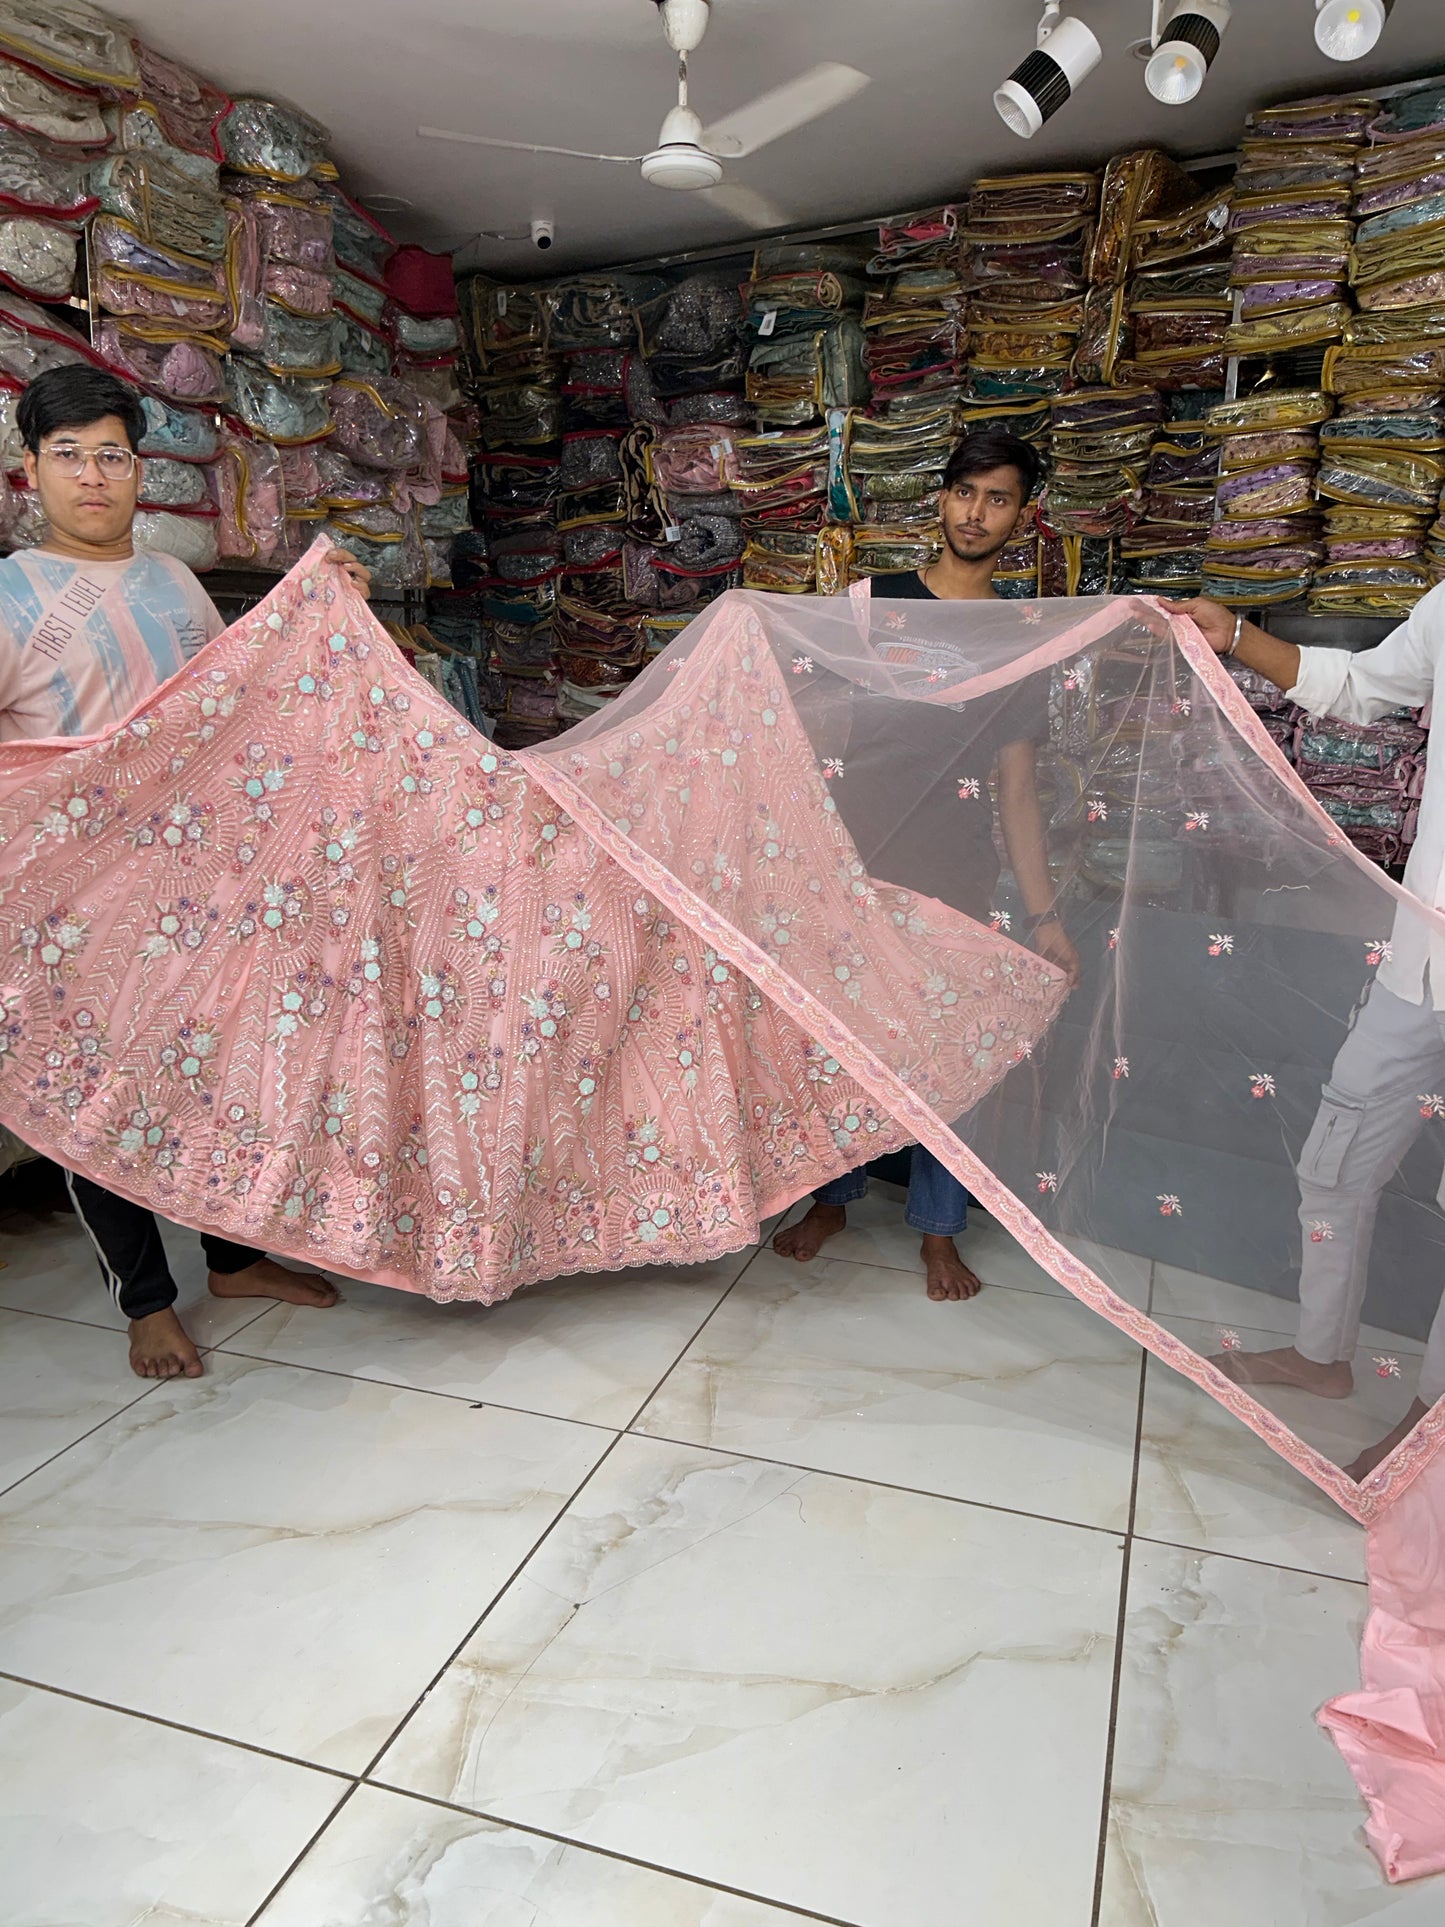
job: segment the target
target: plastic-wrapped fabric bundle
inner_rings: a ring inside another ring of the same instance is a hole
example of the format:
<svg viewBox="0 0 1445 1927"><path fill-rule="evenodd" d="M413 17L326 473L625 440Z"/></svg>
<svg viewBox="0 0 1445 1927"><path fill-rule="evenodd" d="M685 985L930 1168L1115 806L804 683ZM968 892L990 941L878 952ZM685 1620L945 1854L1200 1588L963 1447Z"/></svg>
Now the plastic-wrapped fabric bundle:
<svg viewBox="0 0 1445 1927"><path fill-rule="evenodd" d="M207 464L215 458L220 445L214 414L180 407L155 395L143 395L140 400L146 419L146 429L138 451L142 457Z"/></svg>
<svg viewBox="0 0 1445 1927"><path fill-rule="evenodd" d="M1282 428L1230 435L1222 439L1215 450L1217 466L1224 473L1245 469L1268 467L1284 462L1316 461L1320 450L1320 435L1312 428Z"/></svg>
<svg viewBox="0 0 1445 1927"><path fill-rule="evenodd" d="M1371 122L1368 131L1373 141L1385 143L1408 142L1428 135L1445 136L1445 88L1421 88L1397 97L1385 106Z"/></svg>
<svg viewBox="0 0 1445 1927"><path fill-rule="evenodd" d="M1413 344L1405 342L1377 346L1338 346L1328 351L1324 361L1322 381L1327 392L1347 398L1373 394L1380 390L1427 391L1435 395L1445 389L1445 342Z"/></svg>
<svg viewBox="0 0 1445 1927"><path fill-rule="evenodd" d="M319 481L314 499L329 509L352 509L368 504L391 503L396 480L392 472L358 466L333 443L328 442L313 451Z"/></svg>
<svg viewBox="0 0 1445 1927"><path fill-rule="evenodd" d="M1209 254L1224 243L1230 221L1231 191L1226 188L1204 193L1171 214L1137 220L1134 226L1130 263L1131 272L1147 271Z"/></svg>
<svg viewBox="0 0 1445 1927"><path fill-rule="evenodd" d="M370 570L374 589L388 590L426 586L426 560L420 537L412 520L405 534L390 536L373 536L347 518L332 517L325 525L326 531L338 546L349 548Z"/></svg>
<svg viewBox="0 0 1445 1927"><path fill-rule="evenodd" d="M561 445L561 398L559 389L530 383L489 389L483 397L482 440L488 450L531 450Z"/></svg>
<svg viewBox="0 0 1445 1927"><path fill-rule="evenodd" d="M805 429L733 436L735 471L728 486L740 497L745 517L751 519L775 509L799 509L816 522L822 521L829 460L828 434L825 424Z"/></svg>
<svg viewBox="0 0 1445 1927"><path fill-rule="evenodd" d="M1299 142L1313 144L1359 145L1376 132L1372 126L1381 110L1379 101L1367 95L1335 96L1276 105L1250 113L1245 122L1245 135L1247 143Z"/></svg>
<svg viewBox="0 0 1445 1927"><path fill-rule="evenodd" d="M732 436L728 432L708 425L666 430L653 441L650 454L651 471L659 487L671 493L699 495L712 494L729 487L735 466Z"/></svg>
<svg viewBox="0 0 1445 1927"><path fill-rule="evenodd" d="M295 182L315 175L326 159L327 130L311 117L294 108L252 96L240 96L220 123L219 134L225 164L236 172Z"/></svg>
<svg viewBox="0 0 1445 1927"><path fill-rule="evenodd" d="M1114 156L1104 171L1099 194L1097 222L1089 255L1088 270L1091 283L1110 287L1123 283L1129 274L1136 224L1170 214L1197 198L1196 182L1159 149L1142 149Z"/></svg>
<svg viewBox="0 0 1445 1927"><path fill-rule="evenodd" d="M384 287L345 267L339 260L332 271L333 297L335 305L370 328L384 332L384 322L389 298Z"/></svg>
<svg viewBox="0 0 1445 1927"><path fill-rule="evenodd" d="M49 221L21 215L0 216L0 277L9 285L41 300L61 301L68 298L74 285L79 237L74 230Z"/></svg>
<svg viewBox="0 0 1445 1927"><path fill-rule="evenodd" d="M151 340L115 318L106 318L96 327L95 346L102 358L130 381L180 403L218 402L226 395L226 382L218 354L194 340Z"/></svg>
<svg viewBox="0 0 1445 1927"><path fill-rule="evenodd" d="M886 408L895 401L941 390L957 393L962 384L967 333L966 300L959 275L953 267L915 267L896 274L886 292L868 294L863 316L868 374L875 404Z"/></svg>
<svg viewBox="0 0 1445 1927"><path fill-rule="evenodd" d="M424 538L430 541L447 540L465 531L470 532L468 493L466 487L445 489L436 503L421 506L419 510L420 529Z"/></svg>
<svg viewBox="0 0 1445 1927"><path fill-rule="evenodd" d="M568 528L563 533L563 554L565 566L570 570L590 569L620 564L622 560L624 533L622 525L614 523L587 523Z"/></svg>
<svg viewBox="0 0 1445 1927"><path fill-rule="evenodd" d="M265 568L272 564L285 533L286 485L280 450L270 443L228 432L214 470L218 514L218 554L224 560Z"/></svg>
<svg viewBox="0 0 1445 1927"><path fill-rule="evenodd" d="M326 381L281 380L242 354L227 357L228 402L233 413L254 435L279 444L299 444L322 440L332 432L333 423Z"/></svg>
<svg viewBox="0 0 1445 1927"><path fill-rule="evenodd" d="M0 47L44 73L81 86L96 86L121 94L138 91L141 83L136 47L123 23L83 0L4 0L0 7Z"/></svg>
<svg viewBox="0 0 1445 1927"><path fill-rule="evenodd" d="M423 357L436 357L452 355L460 348L460 324L455 316L415 317L393 304L387 316L388 324L399 348L407 353Z"/></svg>
<svg viewBox="0 0 1445 1927"><path fill-rule="evenodd" d="M40 147L22 133L0 123L0 210L49 216L59 221L81 222L93 211L98 203L88 184L87 163Z"/></svg>
<svg viewBox="0 0 1445 1927"><path fill-rule="evenodd" d="M1416 510L1426 515L1437 506L1445 475L1445 463L1427 454L1385 450L1375 447L1353 449L1335 442L1326 442L1318 477L1318 493L1333 500L1374 508Z"/></svg>
<svg viewBox="0 0 1445 1927"><path fill-rule="evenodd" d="M864 357L865 341L861 326L849 317L804 334L783 334L756 341L749 358L746 392L762 423L792 426L810 423L832 408L851 408L866 398L868 387Z"/></svg>
<svg viewBox="0 0 1445 1927"><path fill-rule="evenodd" d="M277 452L281 470L284 504L288 514L301 510L309 511L315 508L322 491L322 482L319 465L319 448L312 443L277 444Z"/></svg>
<svg viewBox="0 0 1445 1927"><path fill-rule="evenodd" d="M588 347L633 347L638 342L636 307L655 298L666 285L658 275L583 275L564 281L542 293L548 347L559 352Z"/></svg>
<svg viewBox="0 0 1445 1927"><path fill-rule="evenodd" d="M219 559L218 536L219 523L216 514L174 513L165 510L144 508L137 511L132 528L132 541L137 550L156 550L176 557L194 572L199 573L216 567Z"/></svg>
<svg viewBox="0 0 1445 1927"><path fill-rule="evenodd" d="M1229 353L1243 357L1265 355L1341 340L1351 313L1349 305L1341 300L1311 302L1268 312L1232 322L1225 334L1225 347Z"/></svg>
<svg viewBox="0 0 1445 1927"><path fill-rule="evenodd" d="M121 216L145 239L168 251L218 260L225 250L227 231L224 208L215 181L203 181L171 164L157 153L122 153L103 158L90 172L91 188L105 212Z"/></svg>
<svg viewBox="0 0 1445 1927"><path fill-rule="evenodd" d="M90 226L90 265L97 297L107 312L131 318L174 323L177 331L212 336L227 332L232 322L231 301L217 261L170 252L145 239L132 223L116 215L102 214Z"/></svg>
<svg viewBox="0 0 1445 1927"><path fill-rule="evenodd" d="M385 377L369 383L352 377L344 377L331 386L330 401L336 446L362 466L391 470L408 470L423 459L427 417L424 404L406 384Z"/></svg>
<svg viewBox="0 0 1445 1927"><path fill-rule="evenodd" d="M815 594L817 589L817 553L815 537L809 534L778 531L765 536L755 536L746 545L743 558L743 581L746 588L776 594Z"/></svg>
<svg viewBox="0 0 1445 1927"><path fill-rule="evenodd" d="M176 147L217 160L223 158L219 137L219 123L231 111L231 99L193 71L164 57L139 40L135 48L142 98L154 114L166 141Z"/></svg>
<svg viewBox="0 0 1445 1927"><path fill-rule="evenodd" d="M204 469L198 463L188 463L164 457L148 457L143 464L139 500L143 507L170 508L193 508L211 501Z"/></svg>
<svg viewBox="0 0 1445 1927"><path fill-rule="evenodd" d="M613 430L592 430L571 433L563 437L559 480L564 490L579 490L621 480L621 432Z"/></svg>
<svg viewBox="0 0 1445 1927"><path fill-rule="evenodd" d="M99 99L72 86L61 86L16 59L0 57L0 123L59 149L77 149L98 153L110 145L111 137Z"/></svg>
<svg viewBox="0 0 1445 1927"><path fill-rule="evenodd" d="M0 292L0 372L24 384L51 367L81 362L100 365L102 358L78 332L20 296Z"/></svg>
<svg viewBox="0 0 1445 1927"><path fill-rule="evenodd" d="M879 224L876 249L866 268L869 274L886 275L905 268L952 266L956 263L959 222L958 208L951 203L936 207L892 216Z"/></svg>
<svg viewBox="0 0 1445 1927"><path fill-rule="evenodd" d="M1118 533L1126 524L1131 507L1137 500L1150 451L1164 414L1163 397L1153 388L1124 389L1083 389L1052 403L1053 470L1044 497L1044 518L1057 533L1097 537Z"/></svg>
<svg viewBox="0 0 1445 1927"><path fill-rule="evenodd" d="M336 318L338 324L337 353L344 373L368 379L390 375L394 363L391 343L383 336L341 311L337 311Z"/></svg>
<svg viewBox="0 0 1445 1927"><path fill-rule="evenodd" d="M662 568L667 554L663 545L645 543L629 538L623 546L624 593L629 603L637 608L653 611L659 610L694 609L702 599L699 580Z"/></svg>
<svg viewBox="0 0 1445 1927"><path fill-rule="evenodd" d="M342 372L338 348L338 325L330 315L316 317L299 315L270 297L261 303L261 330L258 338L247 350L277 377L322 379Z"/></svg>

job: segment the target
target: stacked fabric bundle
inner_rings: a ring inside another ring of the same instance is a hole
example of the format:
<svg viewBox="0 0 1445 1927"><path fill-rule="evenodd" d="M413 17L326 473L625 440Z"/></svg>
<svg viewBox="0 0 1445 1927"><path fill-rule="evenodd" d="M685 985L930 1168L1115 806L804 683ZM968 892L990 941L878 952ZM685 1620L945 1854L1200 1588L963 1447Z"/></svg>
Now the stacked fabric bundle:
<svg viewBox="0 0 1445 1927"><path fill-rule="evenodd" d="M1240 309L1227 337L1230 352L1245 356L1266 356L1341 340L1351 312L1344 291L1352 232L1351 213L1355 162L1379 103L1353 98L1292 104L1256 112L1247 120L1243 163L1237 174L1230 229L1235 241L1232 279Z"/></svg>
<svg viewBox="0 0 1445 1927"><path fill-rule="evenodd" d="M1204 592L1233 606L1246 608L1295 600L1305 595L1324 553L1315 490L1320 425L1332 414L1330 398L1318 391L1266 389L1248 397L1217 404L1209 412L1207 425L1221 452L1214 521L1206 547Z"/></svg>
<svg viewBox="0 0 1445 1927"><path fill-rule="evenodd" d="M444 424L429 418L427 436L441 444L435 463L439 476L426 475L415 493L427 581L434 588L452 583L452 551L455 540L471 527L466 446L473 431L473 419L465 404L460 382L461 338L458 302L451 258L409 245L394 250L384 268L389 298L384 317L395 376L445 418Z"/></svg>
<svg viewBox="0 0 1445 1927"><path fill-rule="evenodd" d="M550 349L564 356L562 435L556 517L562 552L553 635L557 656L557 718L564 726L615 695L643 660L640 612L628 597L623 558L630 529L649 541L662 536L666 521L646 468L651 425L631 426L632 402L637 398L647 414L654 413L650 391L634 374L639 339L637 307L663 292L657 277L581 276L546 291L543 298Z"/></svg>
<svg viewBox="0 0 1445 1927"><path fill-rule="evenodd" d="M880 225L878 249L868 264L869 277L887 277L886 286L869 290L862 313L873 411L882 414L961 395L965 370L966 304L959 264L957 208L949 206L899 218Z"/></svg>
<svg viewBox="0 0 1445 1927"><path fill-rule="evenodd" d="M1360 851L1382 864L1398 864L1414 836L1427 734L1410 713L1403 711L1368 727L1304 717L1297 726L1294 748L1296 768L1319 802Z"/></svg>
<svg viewBox="0 0 1445 1927"><path fill-rule="evenodd" d="M1354 171L1355 240L1348 273L1360 311L1349 323L1346 345L1327 356L1325 384L1339 396L1339 415L1324 427L1320 493L1331 503L1326 518L1327 566L1317 571L1310 604L1317 612L1403 616L1432 583L1425 547L1445 479L1445 355L1445 275L1438 266L1445 237L1445 89L1405 97L1371 124L1374 145L1357 153Z"/></svg>
<svg viewBox="0 0 1445 1927"><path fill-rule="evenodd" d="M488 669L499 680L497 739L509 746L524 746L556 732L558 687L553 632L563 548L556 521L562 439L562 365L547 349L547 313L540 291L497 286L473 276L461 288L468 377L479 411L479 444L473 466L478 517L484 526L488 569L482 600Z"/></svg>
<svg viewBox="0 0 1445 1927"><path fill-rule="evenodd" d="M1126 323L1129 352L1117 361L1118 377L1167 389L1222 389L1225 369L1225 338L1230 316L1228 219L1232 190L1220 187L1199 195L1189 177L1170 178L1169 210L1141 214L1132 225L1128 260L1132 277L1127 289Z"/></svg>
<svg viewBox="0 0 1445 1927"><path fill-rule="evenodd" d="M176 447L161 463L148 463L141 494L146 511L136 541L174 553L196 569L278 541L284 502L273 450L258 458L243 480L225 434L218 440L199 426L227 396L226 358L234 337L245 325L251 290L244 285L245 247L223 200L217 130L232 104L182 68L137 48L137 77L143 90L108 109L112 149L91 171L91 186L99 205L89 231L90 272L98 312L92 339L109 364L166 409ZM214 459L206 470L186 459L182 443L208 446Z"/></svg>
<svg viewBox="0 0 1445 1927"><path fill-rule="evenodd" d="M969 293L969 397L975 402L1030 401L1060 393L1067 382L1084 315L1087 252L1099 190L1098 177L1091 173L1053 173L987 178L976 183L967 203L965 284Z"/></svg>
<svg viewBox="0 0 1445 1927"><path fill-rule="evenodd" d="M1137 520L1125 535L1121 545L1130 588L1142 593L1179 597L1196 595L1201 592L1205 545L1213 518L1219 458L1218 445L1199 416L1204 397L1195 392L1172 395L1168 421L1151 448Z"/></svg>
<svg viewBox="0 0 1445 1927"><path fill-rule="evenodd" d="M744 580L747 587L805 593L817 590L817 541L828 507L830 436L826 422L815 426L735 435L729 486L741 508L744 538Z"/></svg>
<svg viewBox="0 0 1445 1927"><path fill-rule="evenodd" d="M1329 567L1318 573L1312 600L1319 611L1395 615L1406 612L1430 584L1423 548L1444 475L1445 425L1441 406L1445 391L1445 340L1338 346L1325 357L1323 380L1340 405L1321 470L1321 491L1332 500L1327 529L1334 545Z"/></svg>
<svg viewBox="0 0 1445 1927"><path fill-rule="evenodd" d="M884 412L857 413L850 424L847 469L862 521L899 530L932 530L937 520L936 495L942 484L944 469L960 434L958 410L947 395L919 398L907 405L895 398Z"/></svg>
<svg viewBox="0 0 1445 1927"><path fill-rule="evenodd" d="M644 360L634 364L629 400L633 434L624 448L624 477L628 501L624 586L630 604L644 613L636 628L643 658L687 616L742 579L741 503L729 487L734 469L734 435L752 423L752 412L742 391L746 360L743 304L734 276L715 271L688 277L637 308Z"/></svg>
<svg viewBox="0 0 1445 1927"><path fill-rule="evenodd" d="M1055 400L1051 406L1052 473L1041 506L1047 526L1056 535L1108 538L1122 534L1138 506L1151 451L1163 414L1163 398L1155 388L1083 388Z"/></svg>
<svg viewBox="0 0 1445 1927"><path fill-rule="evenodd" d="M1074 354L1073 373L1080 384L1109 385L1129 354L1133 336L1133 316L1126 291L1139 228L1171 212L1195 197L1195 183L1158 149L1145 149L1116 156L1105 169L1099 196L1099 214L1087 260L1089 286L1084 305L1082 331Z"/></svg>
<svg viewBox="0 0 1445 1927"><path fill-rule="evenodd" d="M833 409L849 409L866 399L868 391L864 335L859 320L864 306L866 258L861 249L828 244L800 245L773 243L758 248L746 294L749 349L746 393L760 426L786 428L815 423Z"/></svg>

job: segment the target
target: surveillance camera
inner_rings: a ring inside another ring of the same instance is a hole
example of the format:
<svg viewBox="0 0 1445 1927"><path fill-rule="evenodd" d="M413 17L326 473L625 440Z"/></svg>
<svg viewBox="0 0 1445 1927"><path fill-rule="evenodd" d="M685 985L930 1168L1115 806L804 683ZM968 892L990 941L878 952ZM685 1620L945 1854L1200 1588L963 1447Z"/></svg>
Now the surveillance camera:
<svg viewBox="0 0 1445 1927"><path fill-rule="evenodd" d="M532 220L530 228L530 236L533 246L540 250L546 250L552 248L555 238L555 224L549 220Z"/></svg>

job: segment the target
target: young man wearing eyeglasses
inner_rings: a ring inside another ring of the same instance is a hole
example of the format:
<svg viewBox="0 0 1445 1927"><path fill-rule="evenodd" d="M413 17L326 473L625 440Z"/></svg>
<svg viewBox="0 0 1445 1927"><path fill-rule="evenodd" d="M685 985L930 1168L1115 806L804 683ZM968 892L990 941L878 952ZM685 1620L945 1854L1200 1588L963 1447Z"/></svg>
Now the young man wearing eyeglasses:
<svg viewBox="0 0 1445 1927"><path fill-rule="evenodd" d="M137 393L103 369L81 364L48 370L30 383L16 408L27 476L49 523L42 545L0 559L0 741L91 734L118 722L226 626L197 578L174 556L133 549L132 528L141 482L140 445L147 422ZM153 1213L73 1174L66 1179L77 1214L94 1244L107 1285L129 1320L131 1366L143 1378L200 1377L202 1360L174 1311L176 1294ZM255 1250L205 1235L209 1290L217 1297L261 1297L326 1308L339 1296L324 1279L287 1270ZM343 550L331 554L368 593L370 572Z"/></svg>

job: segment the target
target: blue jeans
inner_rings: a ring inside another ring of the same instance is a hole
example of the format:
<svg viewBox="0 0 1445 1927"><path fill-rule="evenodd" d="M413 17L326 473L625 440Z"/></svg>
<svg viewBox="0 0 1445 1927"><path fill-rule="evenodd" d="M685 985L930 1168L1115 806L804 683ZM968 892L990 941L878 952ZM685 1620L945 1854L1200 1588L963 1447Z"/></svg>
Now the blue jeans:
<svg viewBox="0 0 1445 1927"><path fill-rule="evenodd" d="M904 1216L907 1226L928 1235L955 1236L965 1231L969 1196L964 1186L922 1145L912 1146L909 1182ZM813 1192L816 1203L840 1206L862 1199L868 1190L869 1165L862 1165Z"/></svg>

